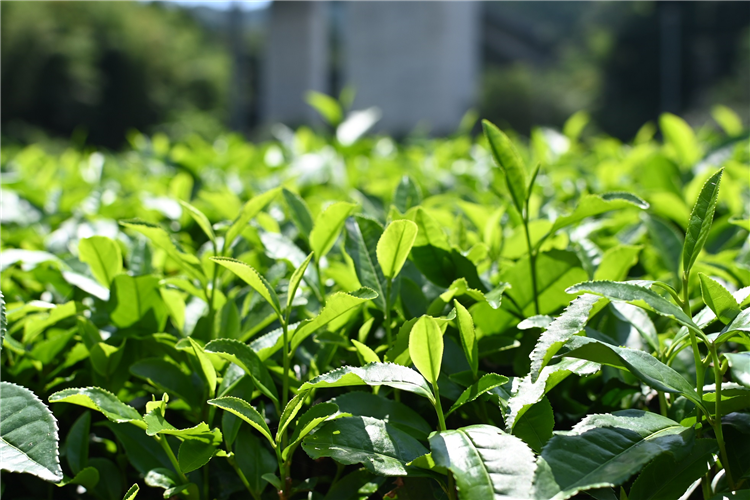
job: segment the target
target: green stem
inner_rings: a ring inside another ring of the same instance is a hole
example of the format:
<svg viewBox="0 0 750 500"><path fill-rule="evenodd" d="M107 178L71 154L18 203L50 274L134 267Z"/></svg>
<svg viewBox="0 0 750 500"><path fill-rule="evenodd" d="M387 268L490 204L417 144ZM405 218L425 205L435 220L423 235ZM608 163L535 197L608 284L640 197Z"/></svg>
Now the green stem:
<svg viewBox="0 0 750 500"><path fill-rule="evenodd" d="M286 407L288 402L289 384L290 353L289 350L288 327L289 311L288 309L286 315L282 322L283 350L282 354L283 360L283 367L281 404L280 409L282 412ZM285 430L283 434L281 443L283 447L286 447L287 434Z"/></svg>
<svg viewBox="0 0 750 500"><path fill-rule="evenodd" d="M314 259L314 266L318 277L319 291L319 298L322 306L325 307L326 303L325 290L325 284L320 270L319 261L316 259Z"/></svg>
<svg viewBox="0 0 750 500"><path fill-rule="evenodd" d="M260 500L260 497L253 491L251 486L248 480L242 471L238 466L235 461L233 456L230 455L228 458L228 461L242 482L245 487L251 495L255 500Z"/></svg>
<svg viewBox="0 0 750 500"><path fill-rule="evenodd" d="M289 497L289 487L291 480L288 481L288 470L287 466L282 458L282 447L277 445L276 452L279 471L279 476L281 483L281 489L278 490L278 495L280 500L287 500Z"/></svg>
<svg viewBox="0 0 750 500"><path fill-rule="evenodd" d="M660 411L661 415L666 417L667 415L667 404L665 396L663 392L661 391L657 391L658 393L659 402L660 406Z"/></svg>
<svg viewBox="0 0 750 500"><path fill-rule="evenodd" d="M184 473L182 472L178 462L167 440L166 436L154 436L157 441L161 446L164 450L168 457L173 467L183 483L185 484L189 483L189 481Z"/></svg>
<svg viewBox="0 0 750 500"><path fill-rule="evenodd" d="M211 322L210 327L209 334L210 332L210 338L215 338L214 331L214 320L213 316L214 312L214 306L216 290L218 271L218 264L215 262L213 262L213 271L210 298L207 289L206 293L206 297L209 301L209 318ZM214 255L219 257L218 248L215 242L213 242Z"/></svg>
<svg viewBox="0 0 750 500"><path fill-rule="evenodd" d="M721 461L725 471L731 490L735 490L736 488L729 466L729 462L723 435L721 420L721 397L722 383L721 364L718 355L716 345L709 345L713 362L713 366L715 381L715 417L713 420L714 433L717 440L721 456Z"/></svg>
<svg viewBox="0 0 750 500"><path fill-rule="evenodd" d="M696 388L699 399L702 401L704 381L704 367L702 362L695 332L690 328L688 328L692 348L694 357L694 361L696 373ZM689 292L688 288L689 280L689 271L683 274L683 285L682 289L683 295L683 300L681 305L685 313L688 317L692 317L689 304ZM702 431L698 427L701 423L701 417L702 413L700 408L696 406L696 432L699 438Z"/></svg>
<svg viewBox="0 0 750 500"><path fill-rule="evenodd" d="M436 404L435 402L435 407L438 418L439 426L439 431L446 431L447 429L444 415L440 398L439 390L437 382L432 383ZM456 492L455 481L452 472L448 470L447 474L448 482L448 490L447 492L449 500L456 500Z"/></svg>
<svg viewBox="0 0 750 500"><path fill-rule="evenodd" d="M528 201L525 215L523 221L527 246L529 254L529 260L531 273L532 289L534 298L535 312L538 316L540 312L537 287L536 270L536 253L532 247L528 225Z"/></svg>
<svg viewBox="0 0 750 500"><path fill-rule="evenodd" d="M391 320L391 306L390 302L392 285L392 280L388 279L386 284L385 307L385 324L387 344L389 349L393 347L392 339Z"/></svg>

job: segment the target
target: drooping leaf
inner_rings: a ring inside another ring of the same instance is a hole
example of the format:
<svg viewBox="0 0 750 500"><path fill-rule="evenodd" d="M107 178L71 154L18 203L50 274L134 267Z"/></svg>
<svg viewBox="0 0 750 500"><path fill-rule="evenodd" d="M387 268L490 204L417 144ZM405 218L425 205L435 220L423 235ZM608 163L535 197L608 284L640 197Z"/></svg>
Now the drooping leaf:
<svg viewBox="0 0 750 500"><path fill-rule="evenodd" d="M378 242L376 250L378 261L385 277L391 279L398 275L406 260L410 252L416 238L418 229L414 222L407 220L397 220L390 223L386 228Z"/></svg>
<svg viewBox="0 0 750 500"><path fill-rule="evenodd" d="M703 186L694 206L691 212L682 252L683 273L688 274L704 246L709 234L713 219L714 214L718 199L719 187L721 179L724 169L720 169L707 180Z"/></svg>
<svg viewBox="0 0 750 500"><path fill-rule="evenodd" d="M262 415L251 405L247 402L239 398L228 396L210 400L206 402L211 405L216 406L237 416L260 432L271 444L275 448L276 444L266 423Z"/></svg>
<svg viewBox="0 0 750 500"><path fill-rule="evenodd" d="M663 453L670 452L680 459L690 451L690 444L694 437L694 430L657 414L636 410L625 410L609 414L598 414L590 415L574 426L571 431L557 433L544 447L541 457L545 463L538 468L536 479L537 498L563 500L571 497L582 491L620 485L636 473L649 462Z"/></svg>
<svg viewBox="0 0 750 500"><path fill-rule="evenodd" d="M446 416L450 414L462 406L476 399L494 388L502 385L508 382L508 378L504 376L493 373L489 373L484 375L476 382L463 391L457 400L456 400L447 413Z"/></svg>
<svg viewBox="0 0 750 500"><path fill-rule="evenodd" d="M623 347L619 347L586 337L573 337L561 348L559 356L573 357L583 359L629 371L648 386L660 391L681 394L702 407L702 402L691 384L676 371L649 354L642 351Z"/></svg>
<svg viewBox="0 0 750 500"><path fill-rule="evenodd" d="M407 464L418 457L425 454L428 450L414 438L384 421L368 417L357 416L337 419L327 423L303 440L302 447L313 460L328 456L345 465L361 463L369 470L377 474L389 476L399 476L408 474Z"/></svg>
<svg viewBox="0 0 750 500"><path fill-rule="evenodd" d="M601 299L597 296L586 294L575 298L561 315L553 320L539 338L531 354L531 381L535 382L541 371L549 362L566 341L584 329L590 312L594 305Z"/></svg>
<svg viewBox="0 0 750 500"><path fill-rule="evenodd" d="M117 423L131 423L141 428L145 429L146 425L137 410L121 401L113 394L98 387L88 387L86 388L76 388L66 389L52 394L49 398L50 403L63 402L75 404L101 412L108 420Z"/></svg>
<svg viewBox="0 0 750 500"><path fill-rule="evenodd" d="M277 389L266 367L252 348L246 344L236 340L230 339L217 339L208 343L205 347L206 352L213 353L241 367L251 378L261 392L268 397L276 404L279 402Z"/></svg>
<svg viewBox="0 0 750 500"><path fill-rule="evenodd" d="M58 446L59 440L57 422L49 409L28 389L2 380L0 384L0 468L6 471L32 474L46 481L57 482L63 479L63 473L60 464Z"/></svg>
<svg viewBox="0 0 750 500"><path fill-rule="evenodd" d="M724 354L730 366L733 379L737 382L750 389L750 352L741 352L739 353L726 353Z"/></svg>
<svg viewBox="0 0 750 500"><path fill-rule="evenodd" d="M689 455L676 462L671 454L663 454L658 457L646 467L642 471L630 490L628 500L658 500L670 498L679 498L686 492L690 485L704 475L709 469L712 459L712 455L718 451L716 440L706 439L697 439Z"/></svg>
<svg viewBox="0 0 750 500"><path fill-rule="evenodd" d="M93 237L81 239L78 247L80 260L88 264L95 278L103 285L108 288L115 276L121 273L123 269L122 262L122 256L120 248L118 244L109 238L102 236L91 236Z"/></svg>
<svg viewBox="0 0 750 500"><path fill-rule="evenodd" d="M414 370L403 366L389 363L371 363L363 367L355 367L345 366L319 376L305 383L300 387L300 391L318 388L341 387L367 385L372 386L385 385L397 389L417 394L427 398L430 402L434 403L435 399L429 386L424 378Z"/></svg>
<svg viewBox="0 0 750 500"><path fill-rule="evenodd" d="M277 295L274 289L262 275L249 265L236 259L220 257L210 259L230 270L244 281L251 287L272 306L277 315L281 318L281 306Z"/></svg>
<svg viewBox="0 0 750 500"><path fill-rule="evenodd" d="M527 180L526 171L522 161L515 147L507 136L499 129L487 120L482 121L485 136L488 142L494 161L504 173L506 183L514 204L519 213L523 214L525 204L527 197Z"/></svg>
<svg viewBox="0 0 750 500"><path fill-rule="evenodd" d="M584 195L579 201L575 209L571 214L557 217L549 233L553 234L558 230L576 223L588 217L599 215L608 211L631 207L645 209L649 208L649 204L637 196L633 194L625 192L614 192L601 195L592 194Z"/></svg>
<svg viewBox="0 0 750 500"><path fill-rule="evenodd" d="M638 282L624 282L597 281L581 283L566 289L567 293L576 293L585 292L603 296L611 300L620 300L632 303L633 302L642 301L649 305L655 312L663 316L672 317L684 326L699 329L697 325L676 305Z"/></svg>
<svg viewBox="0 0 750 500"><path fill-rule="evenodd" d="M209 220L204 213L192 205L182 200L178 200L181 206L188 211L190 215L203 231L211 242L216 242L216 237L211 224Z"/></svg>
<svg viewBox="0 0 750 500"><path fill-rule="evenodd" d="M314 226L310 234L310 245L314 254L314 258L319 262L330 250L335 242L347 218L356 205L345 202L336 202L325 209L317 218Z"/></svg>
<svg viewBox="0 0 750 500"><path fill-rule="evenodd" d="M719 283L703 273L699 273L700 284L701 292L704 302L724 324L729 325L741 311L739 305L730 292Z"/></svg>
<svg viewBox="0 0 750 500"><path fill-rule="evenodd" d="M460 500L480 499L507 500L530 498L532 493L532 484L536 466L533 453L525 443L518 438L489 425L474 425L454 430L443 431L430 436L431 453L436 465L450 470L454 475Z"/></svg>
<svg viewBox="0 0 750 500"><path fill-rule="evenodd" d="M409 338L409 354L415 366L426 379L433 384L436 384L440 372L442 361L444 344L443 343L442 332L435 319L430 316L423 316L413 325Z"/></svg>
<svg viewBox="0 0 750 500"><path fill-rule="evenodd" d="M469 365L475 378L477 377L479 356L478 347L478 340L475 332L473 320L468 310L456 300L453 301L456 309L457 321L462 346Z"/></svg>
<svg viewBox="0 0 750 500"><path fill-rule="evenodd" d="M274 188L255 196L246 203L242 208L239 214L227 231L225 235L223 250L225 252L231 247L235 240L242 232L246 227L250 221L254 217L277 196L280 188Z"/></svg>

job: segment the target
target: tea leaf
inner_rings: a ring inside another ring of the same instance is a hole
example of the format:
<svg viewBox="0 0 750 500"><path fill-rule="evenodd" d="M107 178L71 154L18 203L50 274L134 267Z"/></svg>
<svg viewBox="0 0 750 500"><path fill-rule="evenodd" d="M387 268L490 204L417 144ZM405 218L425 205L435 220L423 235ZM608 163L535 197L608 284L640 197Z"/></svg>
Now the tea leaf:
<svg viewBox="0 0 750 500"><path fill-rule="evenodd" d="M108 288L116 275L120 274L123 271L121 250L118 244L107 237L99 236L93 236L93 237L81 239L78 246L80 260L88 264L95 278L103 285Z"/></svg>
<svg viewBox="0 0 750 500"><path fill-rule="evenodd" d="M649 208L649 204L637 196L633 194L625 192L613 192L600 195L589 194L582 197L575 209L571 214L559 217L555 220L550 232L552 234L563 228L576 223L586 218L604 213L609 211L632 207L643 209Z"/></svg>
<svg viewBox="0 0 750 500"><path fill-rule="evenodd" d="M507 377L493 373L489 373L484 375L476 382L466 389L465 389L446 414L446 417L465 404L475 400L482 395L488 392L492 389L507 383L509 380Z"/></svg>
<svg viewBox="0 0 750 500"><path fill-rule="evenodd" d="M216 354L224 359L236 364L242 368L251 378L261 392L272 400L277 405L279 404L278 393L274 383L266 367L252 348L246 344L236 340L230 339L218 339L210 342L205 346L205 351Z"/></svg>
<svg viewBox="0 0 750 500"><path fill-rule="evenodd" d="M516 149L508 137L499 129L487 120L482 121L484 133L489 145L494 161L503 172L505 176L505 181L512 198L514 205L520 214L524 214L524 208L527 197L527 186L526 171L522 161Z"/></svg>
<svg viewBox="0 0 750 500"><path fill-rule="evenodd" d="M309 240L310 234L313 228L313 220L307 205L299 195L285 188L282 189L284 198L290 210L292 220L298 228L305 239Z"/></svg>
<svg viewBox="0 0 750 500"><path fill-rule="evenodd" d="M718 199L719 187L721 179L724 169L720 169L710 177L704 184L693 208L691 212L682 251L683 274L688 274L704 246L709 234L713 219L714 214Z"/></svg>
<svg viewBox="0 0 750 500"><path fill-rule="evenodd" d="M178 200L181 206L188 211L190 215L203 231L211 242L216 242L216 237L214 233L213 228L210 222L203 212L202 212L192 205L181 200Z"/></svg>
<svg viewBox="0 0 750 500"><path fill-rule="evenodd" d="M406 260L410 252L416 238L418 229L414 222L407 220L398 220L390 223L386 228L377 245L377 258L381 268L385 277L391 279L398 275Z"/></svg>
<svg viewBox="0 0 750 500"><path fill-rule="evenodd" d="M226 232L224 241L223 252L227 251L252 219L276 197L281 188L274 188L255 196L246 203L242 208L240 213Z"/></svg>
<svg viewBox="0 0 750 500"><path fill-rule="evenodd" d="M724 324L729 325L734 320L741 311L739 305L730 292L719 283L703 273L699 273L700 284L701 292L704 302Z"/></svg>
<svg viewBox="0 0 750 500"><path fill-rule="evenodd" d="M318 262L329 252L336 240L347 218L356 205L345 202L338 202L331 205L318 216L314 226L310 234L310 245L316 260Z"/></svg>
<svg viewBox="0 0 750 500"><path fill-rule="evenodd" d="M276 444L271 435L271 432L263 417L251 404L239 398L228 396L210 400L206 402L211 405L216 406L237 416L246 422L261 433L271 444L275 448Z"/></svg>
<svg viewBox="0 0 750 500"><path fill-rule="evenodd" d="M456 300L454 301L457 317L457 323L463 349L467 360L474 376L476 378L478 370L479 353L478 350L478 339L475 332L473 320L467 309Z"/></svg>
<svg viewBox="0 0 750 500"><path fill-rule="evenodd" d="M66 389L52 394L49 398L50 403L63 402L70 403L92 409L100 412L109 420L116 423L131 423L144 429L147 427L141 416L133 407L126 404L119 400L114 394L97 387L89 387L87 388L76 388Z"/></svg>
<svg viewBox="0 0 750 500"><path fill-rule="evenodd" d="M409 354L415 366L426 379L434 385L437 381L441 368L443 353L443 343L442 332L435 319L430 316L423 316L413 325L409 338Z"/></svg>
<svg viewBox="0 0 750 500"><path fill-rule="evenodd" d="M275 291L265 278L249 265L235 259L222 257L210 259L230 270L249 285L262 297L271 305L278 316L282 316L280 303Z"/></svg>

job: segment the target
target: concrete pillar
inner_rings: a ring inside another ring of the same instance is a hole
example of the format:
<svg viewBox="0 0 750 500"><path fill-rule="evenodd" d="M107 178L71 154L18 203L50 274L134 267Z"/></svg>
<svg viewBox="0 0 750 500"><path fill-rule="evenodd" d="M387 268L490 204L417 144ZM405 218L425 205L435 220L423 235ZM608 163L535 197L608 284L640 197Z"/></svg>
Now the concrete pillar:
<svg viewBox="0 0 750 500"><path fill-rule="evenodd" d="M475 2L386 2L351 2L346 4L343 39L344 51L344 82L356 88L355 109L373 106L381 108L384 116L376 129L396 134L410 133L418 125L426 125L434 135L455 132L464 113L475 104L478 85L480 55L479 24L479 4Z"/></svg>
<svg viewBox="0 0 750 500"><path fill-rule="evenodd" d="M266 44L261 111L264 123L279 122L290 125L309 123L315 118L315 111L304 102L304 95L309 89L327 93L329 80L329 59L327 2L286 1L274 1L271 6L270 24Z"/></svg>

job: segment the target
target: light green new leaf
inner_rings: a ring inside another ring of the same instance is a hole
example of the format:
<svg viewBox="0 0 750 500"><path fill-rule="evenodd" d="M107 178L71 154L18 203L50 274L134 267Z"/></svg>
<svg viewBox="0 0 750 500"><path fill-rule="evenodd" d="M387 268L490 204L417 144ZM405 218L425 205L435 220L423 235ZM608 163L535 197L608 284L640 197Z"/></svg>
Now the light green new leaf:
<svg viewBox="0 0 750 500"><path fill-rule="evenodd" d="M364 364L366 364L374 362L379 363L380 359L376 353L372 349L366 345L354 339L351 339L352 344L353 344L361 358Z"/></svg>
<svg viewBox="0 0 750 500"><path fill-rule="evenodd" d="M123 500L134 500L139 492L139 488L138 484L133 484L128 490L125 495L124 494Z"/></svg>
<svg viewBox="0 0 750 500"><path fill-rule="evenodd" d="M629 302L643 301L651 307L658 314L673 318L683 325L690 328L699 329L692 319L683 312L681 308L666 299L643 285L649 285L649 282L627 282L593 281L578 284L567 289L566 292L571 294L585 292L603 296L611 300L619 300Z"/></svg>
<svg viewBox="0 0 750 500"><path fill-rule="evenodd" d="M280 188L274 188L256 196L251 199L244 205L239 214L225 234L225 239L223 249L224 252L229 249L236 239L242 232L253 217L254 217L267 205L275 198L280 190Z"/></svg>
<svg viewBox="0 0 750 500"><path fill-rule="evenodd" d="M601 261L596 270L593 277L594 281L605 280L620 281L626 279L628 272L638 261L638 255L642 248L641 246L625 245L618 245L607 250L603 255Z"/></svg>
<svg viewBox="0 0 750 500"><path fill-rule="evenodd" d="M444 346L442 332L437 322L430 316L423 316L413 325L409 338L409 354L415 366L426 379L433 384L436 384L440 373Z"/></svg>
<svg viewBox="0 0 750 500"><path fill-rule="evenodd" d="M80 260L88 264L95 278L103 285L108 288L115 276L119 274L123 271L122 258L120 247L115 241L103 236L93 236L93 237L81 239L78 246Z"/></svg>
<svg viewBox="0 0 750 500"><path fill-rule="evenodd" d="M645 209L649 208L649 204L637 196L633 194L625 192L613 192L600 195L590 194L582 196L572 214L557 217L549 233L553 234L558 230L576 223L586 218L613 210L631 207Z"/></svg>
<svg viewBox="0 0 750 500"><path fill-rule="evenodd" d="M306 102L316 110L325 120L329 125L336 126L343 120L343 112L339 103L332 97L316 91L308 91L305 96Z"/></svg>
<svg viewBox="0 0 750 500"><path fill-rule="evenodd" d="M156 246L163 250L180 265L183 270L192 278L197 279L203 283L207 282L200 260L195 255L185 252L178 245L162 227L137 219L126 220L120 221L120 225L134 230L144 235Z"/></svg>
<svg viewBox="0 0 750 500"><path fill-rule="evenodd" d="M690 217L683 246L682 255L683 273L688 274L702 249L708 237L712 223L714 214L718 199L719 187L721 179L724 169L720 169L707 180L703 186L690 215Z"/></svg>
<svg viewBox="0 0 750 500"><path fill-rule="evenodd" d="M187 210L190 215L212 242L216 243L216 237L211 224L205 214L189 203L179 200L178 200L182 207Z"/></svg>
<svg viewBox="0 0 750 500"><path fill-rule="evenodd" d="M220 257L210 259L230 270L249 285L270 304L278 316L282 318L280 303L277 295L274 289L262 275L249 265L236 259Z"/></svg>
<svg viewBox="0 0 750 500"><path fill-rule="evenodd" d="M307 205L299 195L285 188L282 191L285 200L290 210L290 214L291 218L305 239L309 239L313 226L313 220Z"/></svg>
<svg viewBox="0 0 750 500"><path fill-rule="evenodd" d="M704 302L725 325L731 324L734 319L741 311L739 305L730 292L719 283L703 273L699 273L701 292Z"/></svg>
<svg viewBox="0 0 750 500"><path fill-rule="evenodd" d="M296 268L290 279L288 286L287 300L286 307L287 311L291 308L295 294L303 278L307 268L314 254L310 253L303 263Z"/></svg>
<svg viewBox="0 0 750 500"><path fill-rule="evenodd" d="M218 339L210 342L205 346L205 351L216 354L221 357L239 366L250 376L257 387L262 393L268 397L277 405L279 404L278 393L275 385L266 367L253 349L249 346L237 340L231 339Z"/></svg>
<svg viewBox="0 0 750 500"><path fill-rule="evenodd" d="M283 433L297 415L309 393L309 390L299 390L297 394L289 401L283 410L279 420L279 424L276 436L276 441L279 442Z"/></svg>
<svg viewBox="0 0 750 500"><path fill-rule="evenodd" d="M420 204L422 200L422 194L420 188L410 176L404 175L397 186L393 196L393 205L402 213L404 213L411 208Z"/></svg>
<svg viewBox="0 0 750 500"><path fill-rule="evenodd" d="M531 368L530 372L532 382L536 381L541 371L558 351L570 338L583 330L588 320L589 313L595 304L600 300L600 296L585 294L574 299L561 315L554 319L540 336L530 356L531 360Z"/></svg>
<svg viewBox="0 0 750 500"><path fill-rule="evenodd" d="M108 420L117 423L131 423L141 428L146 429L146 425L137 410L121 401L113 394L98 387L88 387L86 388L76 388L66 389L52 394L49 398L50 403L63 402L75 404L101 412Z"/></svg>
<svg viewBox="0 0 750 500"><path fill-rule="evenodd" d="M686 167L692 165L700 159L702 153L693 131L687 123L681 118L669 113L663 113L659 119L659 124L666 143L668 143L674 150L681 165Z"/></svg>
<svg viewBox="0 0 750 500"><path fill-rule="evenodd" d="M676 371L653 356L643 351L610 345L588 337L573 337L561 348L559 356L570 357L588 360L622 369L627 370L648 386L660 391L681 394L699 406L704 407L695 390L689 382Z"/></svg>
<svg viewBox="0 0 750 500"><path fill-rule="evenodd" d="M658 457L646 467L642 471L630 490L628 500L657 500L679 498L686 492L690 485L706 473L709 469L712 459L712 455L718 451L717 441L710 439L698 439L689 454L681 460L675 461L673 456L669 454L664 454Z"/></svg>
<svg viewBox="0 0 750 500"><path fill-rule="evenodd" d="M515 147L507 136L499 129L487 120L482 121L485 136L489 144L492 155L496 163L504 173L507 185L515 206L520 214L524 214L524 208L527 197L527 184L526 171L522 161Z"/></svg>
<svg viewBox="0 0 750 500"><path fill-rule="evenodd" d="M356 273L361 285L373 289L379 296L374 300L374 304L381 310L385 310L385 291L387 287L386 279L377 261L376 247L383 233L383 227L376 220L360 215L347 218L345 225L346 236L345 245L346 252L352 259Z"/></svg>
<svg viewBox="0 0 750 500"><path fill-rule="evenodd" d="M306 391L311 389L356 386L366 385L371 386L385 385L397 389L417 394L427 398L434 405L435 400L427 381L418 373L410 368L390 363L371 363L363 367L357 367L345 366L319 376L305 383L300 387L300 391Z"/></svg>
<svg viewBox="0 0 750 500"><path fill-rule="evenodd" d="M474 376L476 378L478 371L479 352L478 351L478 340L475 332L473 320L468 310L456 300L454 300L456 312L456 319L463 349L468 362Z"/></svg>
<svg viewBox="0 0 750 500"><path fill-rule="evenodd" d="M690 451L690 444L694 436L694 430L657 414L638 410L626 410L608 414L590 415L574 426L571 431L557 433L543 449L535 480L537 500L565 500L583 491L599 488L619 486L653 459L665 452L673 453L679 458Z"/></svg>
<svg viewBox="0 0 750 500"><path fill-rule="evenodd" d="M213 397L215 394L217 379L215 368L205 353L204 348L199 345L192 337L187 337L193 349L193 351L199 362L204 379L206 382L209 389L209 397Z"/></svg>
<svg viewBox="0 0 750 500"><path fill-rule="evenodd" d="M386 228L377 245L377 258L381 268L385 277L391 279L398 275L406 260L410 252L416 238L418 230L417 226L414 222L407 220L398 220L390 223Z"/></svg>
<svg viewBox="0 0 750 500"><path fill-rule="evenodd" d="M275 449L276 445L274 440L263 416L249 403L236 397L227 396L207 401L208 404L218 407L235 415L243 420L260 432L271 444Z"/></svg>
<svg viewBox="0 0 750 500"><path fill-rule="evenodd" d="M58 446L59 440L57 422L49 409L29 389L4 381L0 385L0 469L12 472L28 473L50 482L57 482L63 479L63 473L60 464Z"/></svg>
<svg viewBox="0 0 750 500"><path fill-rule="evenodd" d="M370 471L380 475L391 476L401 476L409 474L406 464L429 451L414 438L384 421L368 417L358 417L341 418L328 422L314 433L307 436L303 441L302 447L311 458L315 460L324 457L330 457L342 464L347 465L361 463Z"/></svg>
<svg viewBox="0 0 750 500"><path fill-rule="evenodd" d="M370 289L364 287L355 291L347 293L340 292L336 293L328 298L325 306L316 317L302 322L294 331L291 342L292 352L310 335L320 328L324 326L345 313L367 301L377 297L377 293ZM278 344L276 347L281 348Z"/></svg>
<svg viewBox="0 0 750 500"><path fill-rule="evenodd" d="M346 219L356 206L355 204L344 202L336 202L325 209L317 218L314 226L310 234L310 245L316 260L318 262L324 257L333 246L343 226Z"/></svg>
<svg viewBox="0 0 750 500"><path fill-rule="evenodd" d="M507 377L493 373L488 373L483 376L475 383L466 389L465 389L446 414L446 417L465 404L475 400L480 396L488 392L494 388L507 383L509 379Z"/></svg>
<svg viewBox="0 0 750 500"><path fill-rule="evenodd" d="M161 298L159 291L159 279L152 275L134 277L126 274L120 274L114 278L109 302L111 322L119 328L126 328L135 324L143 318L154 317L159 324L166 322L168 311Z"/></svg>
<svg viewBox="0 0 750 500"><path fill-rule="evenodd" d="M514 500L531 498L534 473L536 466L533 452L523 441L490 425L473 425L455 430L445 431L433 434L430 438L431 454L436 465L450 470L454 475L460 500L484 499L489 500Z"/></svg>
<svg viewBox="0 0 750 500"><path fill-rule="evenodd" d="M748 388L750 388L750 352L741 352L739 353L726 353L724 354L732 371L732 376L734 380Z"/></svg>

